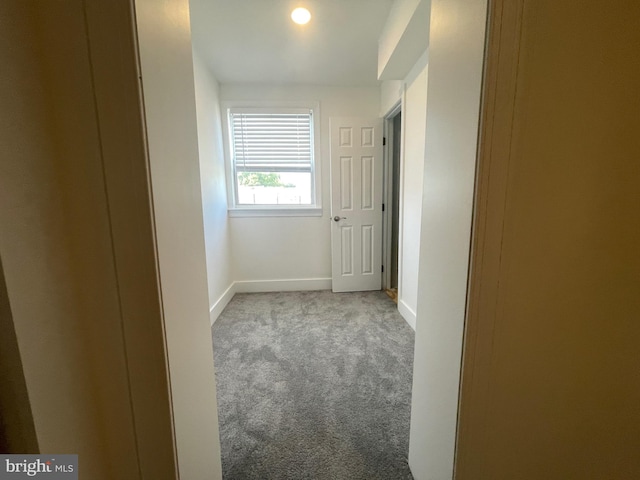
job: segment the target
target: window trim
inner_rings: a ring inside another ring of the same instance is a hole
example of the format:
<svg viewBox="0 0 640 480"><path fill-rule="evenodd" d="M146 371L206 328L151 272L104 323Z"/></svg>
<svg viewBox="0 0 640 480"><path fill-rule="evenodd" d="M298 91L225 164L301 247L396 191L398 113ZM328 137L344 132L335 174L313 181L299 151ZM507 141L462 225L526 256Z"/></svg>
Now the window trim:
<svg viewBox="0 0 640 480"><path fill-rule="evenodd" d="M320 129L321 120L320 104L316 101L231 101L221 101L222 125L223 129L225 165L227 189L228 213L230 217L256 217L279 216L322 216L323 212L322 207L321 188L322 170L321 172L322 161L320 150ZM301 108L308 109L312 114L313 153L311 177L312 203L298 206L294 205L240 205L237 201L238 196L233 159L231 153L231 144L230 111L235 108L249 111L284 112L288 110Z"/></svg>

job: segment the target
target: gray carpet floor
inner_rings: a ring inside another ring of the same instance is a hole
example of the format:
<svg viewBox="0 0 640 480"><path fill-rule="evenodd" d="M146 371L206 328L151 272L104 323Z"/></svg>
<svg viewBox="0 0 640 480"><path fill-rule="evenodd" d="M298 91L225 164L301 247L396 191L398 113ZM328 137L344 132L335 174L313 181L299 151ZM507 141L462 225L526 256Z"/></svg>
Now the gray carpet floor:
<svg viewBox="0 0 640 480"><path fill-rule="evenodd" d="M237 294L212 327L216 373L223 474L224 480L333 479L413 479L407 464L414 333L398 313L395 305L383 292L364 292L336 294L326 291Z"/></svg>

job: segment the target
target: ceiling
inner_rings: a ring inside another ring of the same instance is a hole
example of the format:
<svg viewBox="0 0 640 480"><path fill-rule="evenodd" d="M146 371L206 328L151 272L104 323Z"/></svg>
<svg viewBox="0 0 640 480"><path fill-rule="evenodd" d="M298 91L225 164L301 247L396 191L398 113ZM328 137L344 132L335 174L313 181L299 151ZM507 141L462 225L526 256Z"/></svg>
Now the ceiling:
<svg viewBox="0 0 640 480"><path fill-rule="evenodd" d="M377 85L377 60L378 40L393 1L394 0L190 0L193 42L199 54L209 66L220 83L306 84L356 86ZM299 5L308 8L313 16L306 26L295 25L290 18L290 12Z"/></svg>

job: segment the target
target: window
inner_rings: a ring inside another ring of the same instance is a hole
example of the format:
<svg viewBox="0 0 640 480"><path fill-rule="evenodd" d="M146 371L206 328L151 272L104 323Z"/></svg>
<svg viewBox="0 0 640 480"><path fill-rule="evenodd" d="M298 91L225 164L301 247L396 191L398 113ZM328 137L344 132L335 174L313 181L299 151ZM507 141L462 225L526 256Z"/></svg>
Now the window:
<svg viewBox="0 0 640 480"><path fill-rule="evenodd" d="M309 107L305 108L267 108L236 107L228 109L228 148L231 162L230 189L232 193L231 214L247 213L280 215L284 214L313 215L321 214L317 198L314 131L314 109Z"/></svg>

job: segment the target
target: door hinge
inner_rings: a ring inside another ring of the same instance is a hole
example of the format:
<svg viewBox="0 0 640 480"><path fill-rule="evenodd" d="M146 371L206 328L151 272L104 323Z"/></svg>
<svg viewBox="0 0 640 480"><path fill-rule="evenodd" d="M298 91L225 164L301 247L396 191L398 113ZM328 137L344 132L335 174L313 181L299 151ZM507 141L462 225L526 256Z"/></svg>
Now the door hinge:
<svg viewBox="0 0 640 480"><path fill-rule="evenodd" d="M381 266L381 271L384 272L384 265Z"/></svg>
<svg viewBox="0 0 640 480"><path fill-rule="evenodd" d="M382 210L384 213L385 209L385 205L383 202L382 206Z"/></svg>
<svg viewBox="0 0 640 480"><path fill-rule="evenodd" d="M387 145L386 144L386 137L383 137L383 146Z"/></svg>

